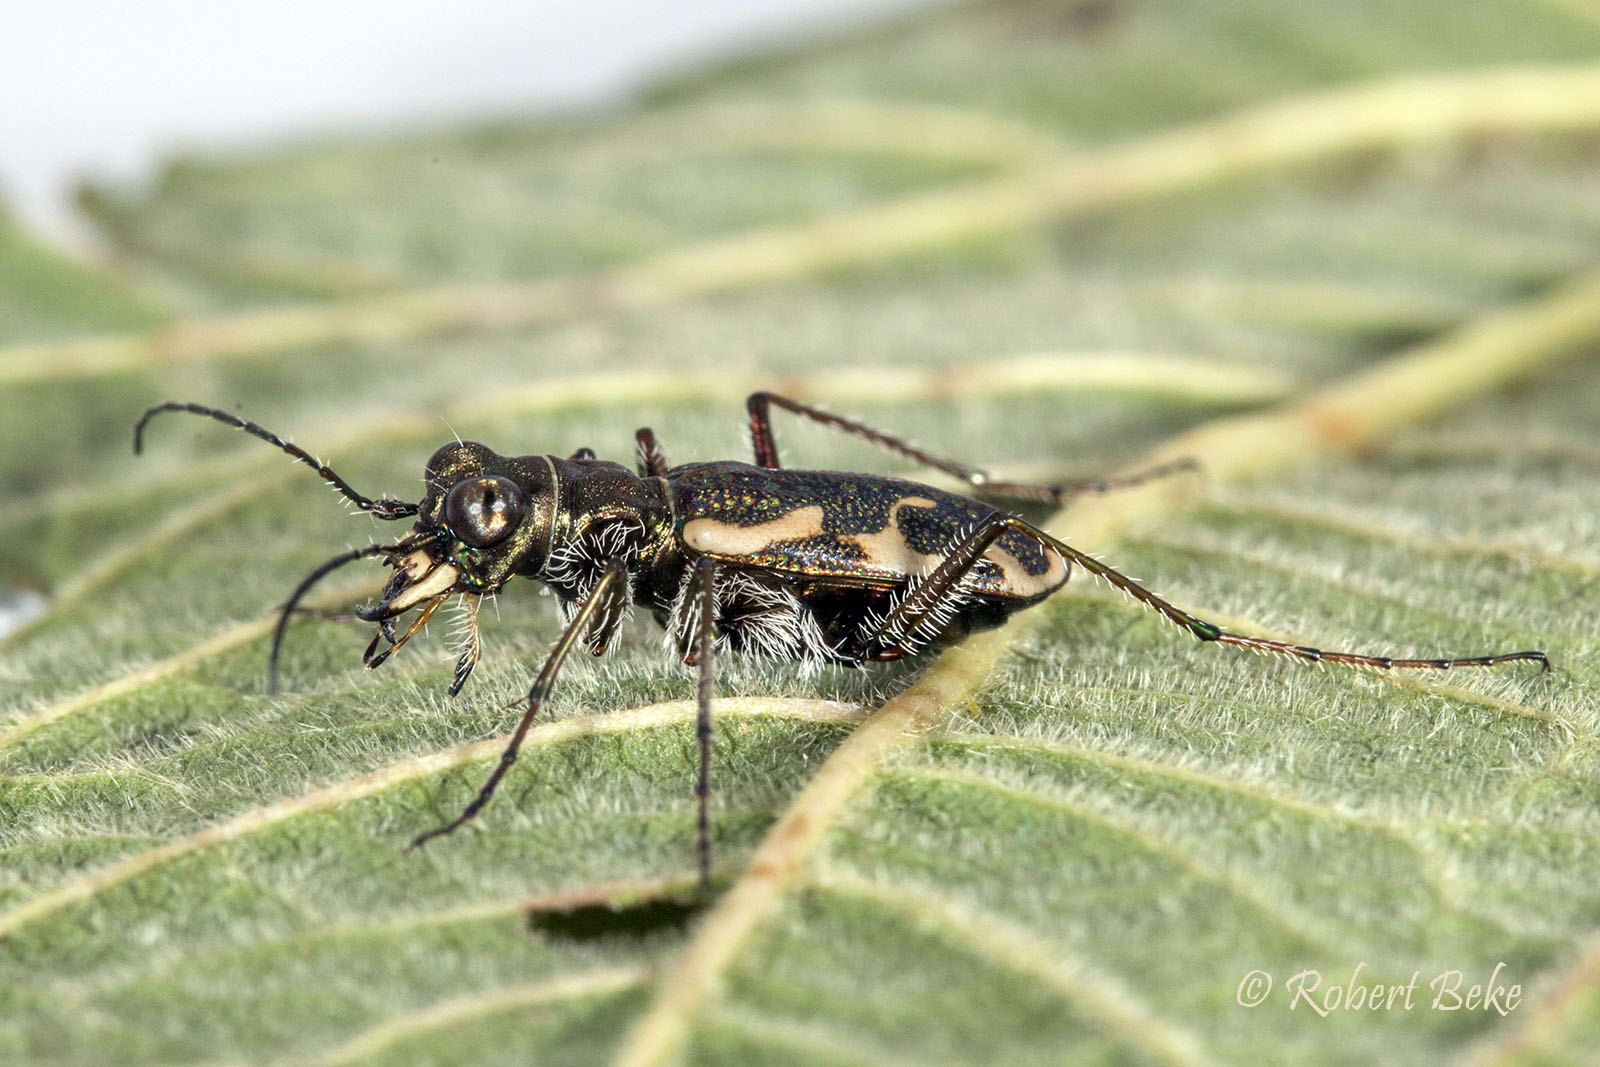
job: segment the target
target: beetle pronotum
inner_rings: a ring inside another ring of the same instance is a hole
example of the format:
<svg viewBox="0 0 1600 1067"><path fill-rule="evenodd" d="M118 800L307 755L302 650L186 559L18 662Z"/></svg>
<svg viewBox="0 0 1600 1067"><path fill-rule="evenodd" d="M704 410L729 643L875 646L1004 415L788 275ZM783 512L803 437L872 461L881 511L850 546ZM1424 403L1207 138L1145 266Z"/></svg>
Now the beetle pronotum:
<svg viewBox="0 0 1600 1067"><path fill-rule="evenodd" d="M714 655L719 648L781 661L844 664L896 660L995 625L1062 588L1075 565L1113 585L1201 640L1299 658L1371 668L1454 669L1529 660L1550 669L1544 651L1416 659L1327 650L1230 632L1185 611L1014 513L976 498L893 477L781 468L769 420L774 406L856 436L967 482L975 492L1053 504L1079 493L1127 487L1193 464L1171 464L1128 479L1047 485L993 480L984 471L938 457L884 432L765 391L747 400L755 463L724 461L670 466L650 429L638 430L636 473L583 449L569 456L503 457L478 442L449 442L425 466L423 498L417 503L361 495L324 463L260 426L213 407L173 402L150 407L134 426L134 452L151 417L175 410L216 419L265 440L310 466L359 508L385 520L416 519L412 529L396 541L341 553L312 570L284 603L273 638L268 687L276 691L278 661L288 621L309 589L332 570L359 559L379 556L394 570L377 603L356 613L378 627L363 661L374 668L410 639L448 597L459 595L466 610L466 639L448 692L458 693L480 658L476 605L517 577L539 579L559 598L566 624L527 694L525 709L496 768L457 819L415 837L413 846L452 832L478 814L506 775L569 653L580 642L595 656L606 653L635 604L651 609L678 656L698 669L698 860L702 884L710 877L710 839L707 813ZM396 621L415 609L416 616L402 633Z"/></svg>

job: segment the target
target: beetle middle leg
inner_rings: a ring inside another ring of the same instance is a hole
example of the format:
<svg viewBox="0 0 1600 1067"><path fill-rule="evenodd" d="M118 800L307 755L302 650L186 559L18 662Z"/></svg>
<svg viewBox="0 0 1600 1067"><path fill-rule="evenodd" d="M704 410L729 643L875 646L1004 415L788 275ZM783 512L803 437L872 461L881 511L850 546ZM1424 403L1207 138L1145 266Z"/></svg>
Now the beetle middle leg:
<svg viewBox="0 0 1600 1067"><path fill-rule="evenodd" d="M701 557L696 563L692 576L690 593L696 605L695 658L698 670L696 736L699 749L699 765L696 785L697 811L697 850L700 886L705 891L710 885L711 851L708 813L710 758L713 737L712 698L714 675L715 622L717 609L715 563L710 557Z"/></svg>
<svg viewBox="0 0 1600 1067"><path fill-rule="evenodd" d="M918 640L926 640L942 610L947 618L953 597L959 604L961 581L978 565L986 548L1013 530L1111 584L1203 641L1231 645L1312 662L1335 662L1363 668L1388 670L1397 668L1445 670L1462 667L1488 667L1515 661L1538 662L1546 672L1551 669L1545 652L1527 651L1449 658L1408 658L1331 650L1229 632L1172 604L1129 577L1069 545L1018 516L996 512L945 552L941 563L913 585L868 637L868 647L877 655L914 651Z"/></svg>
<svg viewBox="0 0 1600 1067"><path fill-rule="evenodd" d="M419 835L410 843L413 849L435 838L449 834L476 816L489 801L499 783L515 762L524 739L543 704L551 693L557 674L580 637L586 630L612 584L625 581L627 572L623 560L614 558L608 563L583 603L574 613L546 659L527 696L527 707L499 761L475 797L455 820Z"/></svg>
<svg viewBox="0 0 1600 1067"><path fill-rule="evenodd" d="M1134 487L1158 478L1199 469L1199 464L1193 459L1181 459L1159 465L1123 478L1078 480L1058 483L1035 483L996 479L982 469L938 456L897 437L861 423L773 393L759 392L748 397L747 403L755 464L774 470L781 466L771 426L771 407L776 406L800 416L866 440L885 449L962 480L981 494L1058 505L1069 498L1086 493L1101 493Z"/></svg>

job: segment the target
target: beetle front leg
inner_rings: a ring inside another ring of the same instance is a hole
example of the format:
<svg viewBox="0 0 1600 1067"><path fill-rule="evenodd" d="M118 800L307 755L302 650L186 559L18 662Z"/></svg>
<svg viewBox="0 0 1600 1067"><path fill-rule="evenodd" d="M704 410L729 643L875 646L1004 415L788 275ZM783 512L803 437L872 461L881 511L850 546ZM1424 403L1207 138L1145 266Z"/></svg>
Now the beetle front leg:
<svg viewBox="0 0 1600 1067"><path fill-rule="evenodd" d="M621 559L612 559L606 566L591 592L569 621L543 665L527 696L527 707L498 763L476 796L454 821L417 836L409 847L416 848L435 838L449 834L476 816L489 801L500 781L515 762L523 741L542 705L549 696L560 668L590 622L610 586L626 579L626 569Z"/></svg>
<svg viewBox="0 0 1600 1067"><path fill-rule="evenodd" d="M1182 459L1159 465L1123 478L1079 480L1059 483L1035 483L995 479L982 469L937 456L899 438L861 423L773 393L758 392L746 399L756 465L777 470L781 466L771 426L770 409L776 406L818 423L840 430L961 480L983 495L1003 497L1058 505L1069 498L1086 493L1101 493L1130 488L1161 477L1200 469L1194 459Z"/></svg>
<svg viewBox="0 0 1600 1067"><path fill-rule="evenodd" d="M482 656L483 644L478 618L480 596L464 593L459 600L459 631L461 635L462 646L448 691L449 696L454 697L459 693Z"/></svg>

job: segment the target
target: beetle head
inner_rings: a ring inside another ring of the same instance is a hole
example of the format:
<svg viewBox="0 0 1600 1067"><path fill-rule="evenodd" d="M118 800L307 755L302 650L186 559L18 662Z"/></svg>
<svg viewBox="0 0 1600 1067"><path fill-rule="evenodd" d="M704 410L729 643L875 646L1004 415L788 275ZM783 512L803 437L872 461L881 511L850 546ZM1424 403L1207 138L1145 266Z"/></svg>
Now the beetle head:
<svg viewBox="0 0 1600 1067"><path fill-rule="evenodd" d="M478 442L452 442L436 451L425 467L425 492L412 533L404 540L415 547L409 553L392 555L390 561L397 569L377 606L358 613L370 621L383 621L453 593L485 594L495 592L517 574L536 574L549 551L556 508L556 479L551 461L543 456L503 457Z"/></svg>

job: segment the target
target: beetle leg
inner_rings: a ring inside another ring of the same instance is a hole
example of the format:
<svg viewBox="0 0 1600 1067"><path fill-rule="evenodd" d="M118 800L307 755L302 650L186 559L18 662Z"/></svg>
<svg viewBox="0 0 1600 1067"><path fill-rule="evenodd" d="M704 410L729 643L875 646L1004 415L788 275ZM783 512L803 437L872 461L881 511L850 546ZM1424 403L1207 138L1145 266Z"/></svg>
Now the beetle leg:
<svg viewBox="0 0 1600 1067"><path fill-rule="evenodd" d="M1059 506L1071 498L1086 494L1100 494L1133 488L1152 481L1182 473L1195 473L1202 469L1200 463L1193 458L1185 457L1147 468L1122 477L1087 479L1048 484L989 479L972 483L985 496L998 496Z"/></svg>
<svg viewBox="0 0 1600 1067"><path fill-rule="evenodd" d="M866 659L892 659L912 654L937 637L956 612L969 598L961 586L989 545L1005 532L1003 526L991 529L992 519L965 536L943 555L940 563L931 571L913 581L904 594L866 636Z"/></svg>
<svg viewBox="0 0 1600 1067"><path fill-rule="evenodd" d="M363 656L364 665L369 669L376 669L391 655L405 644L421 630L445 599L447 595L440 595L424 604L421 610L405 632L380 651L376 649L381 634L374 637Z"/></svg>
<svg viewBox="0 0 1600 1067"><path fill-rule="evenodd" d="M596 453L592 448L586 447L580 447L573 452L568 458L573 461L584 461L596 459Z"/></svg>
<svg viewBox="0 0 1600 1067"><path fill-rule="evenodd" d="M664 453L650 428L646 427L636 431L636 446L637 464L640 477L660 477L666 474L670 466Z"/></svg>
<svg viewBox="0 0 1600 1067"><path fill-rule="evenodd" d="M279 687L278 664L286 631L292 616L298 611L299 603L309 590L330 572L351 562L377 555L393 555L410 547L403 541L393 545L372 545L346 552L332 558L315 568L300 582L282 607L273 634L268 666L268 695L276 695Z"/></svg>
<svg viewBox="0 0 1600 1067"><path fill-rule="evenodd" d="M1024 533L1155 610L1164 617L1187 630L1198 639L1247 648L1256 651L1284 655L1310 662L1333 662L1366 668L1387 670L1397 668L1446 670L1458 667L1477 666L1487 667L1514 661L1538 662L1546 673L1551 668L1546 653L1534 650L1463 657L1433 658L1403 658L1329 650L1229 632L1178 608L1121 573L1015 516L1001 515L995 517L1001 524Z"/></svg>
<svg viewBox="0 0 1600 1067"><path fill-rule="evenodd" d="M1269 639L1232 633L1177 607L1125 575L1016 516L1000 513L988 518L947 552L941 564L913 587L870 637L871 644L892 650L893 645L884 644L902 635L916 636L919 625L956 587L960 578L971 569L988 546L1012 529L1059 554L1064 560L1094 574L1203 641L1231 645L1312 662L1341 663L1363 668L1387 670L1396 668L1445 670L1461 667L1487 667L1514 661L1538 662L1545 671L1551 670L1546 653L1534 650L1463 657L1435 658L1405 658L1328 650Z"/></svg>
<svg viewBox="0 0 1600 1067"><path fill-rule="evenodd" d="M699 766L696 787L697 809L697 852L701 890L708 890L710 885L711 853L708 812L710 757L713 737L712 702L714 675L714 626L717 606L715 592L715 563L710 557L701 557L696 563L692 578L691 596L695 597L698 610L696 639L698 672L696 737L699 748Z"/></svg>
<svg viewBox="0 0 1600 1067"><path fill-rule="evenodd" d="M599 602L592 619L585 633L585 644L591 654L598 657L606 653L628 615L632 605L632 593L627 582L622 580L601 591L597 590Z"/></svg>
<svg viewBox="0 0 1600 1067"><path fill-rule="evenodd" d="M1165 463L1120 479L1091 479L1049 484L993 479L986 471L935 455L894 436L866 425L772 393L758 392L748 397L747 404L756 465L778 470L780 463L770 420L770 407L776 406L816 422L864 439L888 450L964 481L982 494L1055 504L1084 493L1100 493L1133 487L1158 478L1199 469L1197 461L1187 458Z"/></svg>
<svg viewBox="0 0 1600 1067"><path fill-rule="evenodd" d="M626 580L626 571L622 559L612 558L589 595L570 620L546 659L527 696L527 707L498 762L477 794L455 820L417 836L410 845L413 849L432 839L449 834L476 816L489 801L499 783L515 762L524 739L543 704L549 696L560 668L594 615L609 585Z"/></svg>
<svg viewBox="0 0 1600 1067"><path fill-rule="evenodd" d="M459 693L482 656L483 646L478 619L480 597L472 594L462 594L458 602L458 628L462 641L462 646L448 691L449 696L454 697Z"/></svg>

